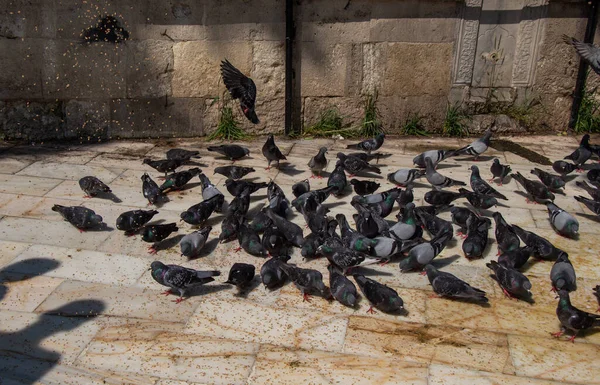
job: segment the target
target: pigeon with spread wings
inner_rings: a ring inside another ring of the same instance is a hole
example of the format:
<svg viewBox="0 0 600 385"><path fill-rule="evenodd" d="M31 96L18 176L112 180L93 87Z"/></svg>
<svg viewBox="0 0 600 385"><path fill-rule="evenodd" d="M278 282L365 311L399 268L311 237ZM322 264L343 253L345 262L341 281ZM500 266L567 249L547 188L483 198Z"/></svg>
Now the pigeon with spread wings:
<svg viewBox="0 0 600 385"><path fill-rule="evenodd" d="M254 81L243 74L228 61L224 60L221 64L221 74L225 85L233 99L240 99L240 106L245 116L254 124L258 124L259 120L255 112L256 92L256 87Z"/></svg>

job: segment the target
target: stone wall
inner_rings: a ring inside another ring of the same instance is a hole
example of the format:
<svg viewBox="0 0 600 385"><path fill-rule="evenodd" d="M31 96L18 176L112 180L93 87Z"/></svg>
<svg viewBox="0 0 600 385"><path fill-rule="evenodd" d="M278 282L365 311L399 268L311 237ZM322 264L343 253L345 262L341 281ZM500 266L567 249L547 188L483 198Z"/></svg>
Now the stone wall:
<svg viewBox="0 0 600 385"><path fill-rule="evenodd" d="M219 60L226 58L254 79L258 89L257 111L262 123L256 126L240 118L245 129L258 134L283 131L284 92L285 0L86 0L6 0L0 10L0 131L5 138L34 140L69 139L85 141L110 138L202 136L215 130L224 91L219 75ZM586 24L585 1L485 0L452 1L448 0L300 0L296 2L295 84L295 127L313 123L325 109L336 106L350 126L362 119L364 96L377 90L379 111L386 131L398 132L409 114L421 115L428 130L440 129L448 103L460 102L485 118L474 119L476 128L494 121L477 107L489 94L490 84L484 81L485 70L480 62L496 36L502 35L505 56L494 98L505 103L517 103L535 93L546 110L537 112L536 128L565 129L578 62L573 51L559 40L563 32L582 38ZM125 43L80 44L82 33L105 15L114 15L131 35Z"/></svg>

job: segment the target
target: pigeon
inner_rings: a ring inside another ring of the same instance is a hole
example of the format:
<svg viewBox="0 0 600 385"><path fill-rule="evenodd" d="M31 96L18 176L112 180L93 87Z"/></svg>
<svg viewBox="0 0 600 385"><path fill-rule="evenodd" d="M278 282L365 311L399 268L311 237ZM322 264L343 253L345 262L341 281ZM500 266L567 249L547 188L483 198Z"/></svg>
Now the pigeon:
<svg viewBox="0 0 600 385"><path fill-rule="evenodd" d="M79 180L79 186L86 194L85 198L90 198L95 196L101 193L109 193L113 191L110 188L100 180L93 176L85 176Z"/></svg>
<svg viewBox="0 0 600 385"><path fill-rule="evenodd" d="M432 190L427 192L424 196L424 200L428 203L435 206L441 206L448 205L457 199L465 197L463 193L457 193L449 191L441 190Z"/></svg>
<svg viewBox="0 0 600 385"><path fill-rule="evenodd" d="M337 157L345 170L349 173L351 177L364 171L367 172L373 172L381 175L381 171L378 167L371 165L367 162L359 158L352 156L348 156L343 153L337 152Z"/></svg>
<svg viewBox="0 0 600 385"><path fill-rule="evenodd" d="M328 151L326 147L321 147L316 155L309 160L308 165L313 174L310 178L322 178L321 173L327 166L327 161L325 155Z"/></svg>
<svg viewBox="0 0 600 385"><path fill-rule="evenodd" d="M353 216L358 232L369 238L373 238L379 235L389 236L389 224L380 216L357 203L352 203L352 206L359 212Z"/></svg>
<svg viewBox="0 0 600 385"><path fill-rule="evenodd" d="M404 190L402 190L400 194L396 200L398 204L401 209L405 207L408 203L412 203L414 200L413 188L412 184L408 184Z"/></svg>
<svg viewBox="0 0 600 385"><path fill-rule="evenodd" d="M510 166L508 165L502 165L497 157L493 161L493 163L490 168L490 172L492 173L493 177L490 181L497 178L499 179L499 185L502 185L503 182L506 177L510 174L512 170Z"/></svg>
<svg viewBox="0 0 600 385"><path fill-rule="evenodd" d="M344 247L333 248L324 244L317 248L317 255L322 255L326 257L330 263L342 269L344 273L346 273L355 268L361 266L376 264L381 262L381 258L376 258L354 250Z"/></svg>
<svg viewBox="0 0 600 385"><path fill-rule="evenodd" d="M448 242L452 237L452 233L445 232L440 234L432 239L431 241L420 244L414 247L409 251L408 256L400 262L400 270L403 272L422 269L426 265L430 263L445 247Z"/></svg>
<svg viewBox="0 0 600 385"><path fill-rule="evenodd" d="M201 250L207 242L209 234L212 229L212 226L207 226L183 237L180 242L181 255L189 258L193 258L198 256Z"/></svg>
<svg viewBox="0 0 600 385"><path fill-rule="evenodd" d="M264 182L259 182L257 183L243 180L239 180L227 179L224 184L231 195L235 197L239 196L246 189L248 189L248 193L252 194L260 189L267 188L268 184Z"/></svg>
<svg viewBox="0 0 600 385"><path fill-rule="evenodd" d="M293 195L297 198L304 194L309 192L310 190L310 185L308 179L306 179L296 183L292 186L292 191Z"/></svg>
<svg viewBox="0 0 600 385"><path fill-rule="evenodd" d="M470 183L473 192L480 194L494 197L498 199L509 200L505 196L493 188L484 180L480 176L479 169L475 164L470 167L471 172Z"/></svg>
<svg viewBox="0 0 600 385"><path fill-rule="evenodd" d="M593 288L593 293L597 300L599 307L597 311L598 312L600 312L600 285L598 285Z"/></svg>
<svg viewBox="0 0 600 385"><path fill-rule="evenodd" d="M230 269L227 281L225 283L234 285L240 288L247 287L251 283L254 278L255 274L255 266L250 264L242 263L234 263Z"/></svg>
<svg viewBox="0 0 600 385"><path fill-rule="evenodd" d="M380 184L375 182L366 180L364 181L356 179L350 179L350 183L353 187L355 193L362 196L372 194L380 188Z"/></svg>
<svg viewBox="0 0 600 385"><path fill-rule="evenodd" d="M468 201L474 208L479 209L486 210L492 207L497 205L498 203L497 199L494 197L480 194L469 191L463 188L459 188L459 193L462 193Z"/></svg>
<svg viewBox="0 0 600 385"><path fill-rule="evenodd" d="M276 145L274 141L274 137L273 134L269 134L268 138L262 148L262 153L268 161L268 167L265 169L269 171L271 162L276 161L277 163L277 168L279 168L279 164L280 160L286 160L287 158L282 154L280 150Z"/></svg>
<svg viewBox="0 0 600 385"><path fill-rule="evenodd" d="M144 159L142 164L146 164L158 171L163 172L166 178L167 172L173 172L179 167L183 164L183 161L174 159L158 160L154 161L150 159Z"/></svg>
<svg viewBox="0 0 600 385"><path fill-rule="evenodd" d="M515 232L512 226L511 226L506 222L501 213L495 211L492 215L495 222L495 235L497 243L498 249L498 255L504 252L510 252L518 249L520 245L520 240L518 236Z"/></svg>
<svg viewBox="0 0 600 385"><path fill-rule="evenodd" d="M220 276L220 271L200 271L176 265L166 265L158 261L153 261L150 268L153 279L161 285L171 288L162 294L171 294L175 291L179 292L179 298L173 302L179 303L183 301L187 292L201 285L214 281L214 276Z"/></svg>
<svg viewBox="0 0 600 385"><path fill-rule="evenodd" d="M580 167L588 160L589 160L592 155L589 145L589 141L590 137L589 134L585 134L581 140L579 147L569 155L562 159L567 160L571 160L580 171Z"/></svg>
<svg viewBox="0 0 600 385"><path fill-rule="evenodd" d="M439 190L445 187L456 186L467 186L464 182L451 179L437 172L434 167L430 159L426 157L426 173L425 173L427 181L432 185L434 189Z"/></svg>
<svg viewBox="0 0 600 385"><path fill-rule="evenodd" d="M554 162L552 166L553 170L559 174L564 177L565 176L569 174L578 169L578 167L572 163L566 162L562 160L559 160Z"/></svg>
<svg viewBox="0 0 600 385"><path fill-rule="evenodd" d="M209 179L205 174L200 174L199 177L201 182L202 196L203 200L208 200L216 195L224 196L223 195ZM216 212L221 212L222 206L215 209Z"/></svg>
<svg viewBox="0 0 600 385"><path fill-rule="evenodd" d="M216 209L222 205L224 199L222 195L216 195L209 199L201 202L190 207L185 211L180 214L180 219L187 223L191 225L200 225L204 223L212 214Z"/></svg>
<svg viewBox="0 0 600 385"><path fill-rule="evenodd" d="M485 265L492 270L494 274L491 276L496 280L507 297L521 299L530 302L531 300L531 291L532 285L526 276L514 269L499 264L495 261L491 261Z"/></svg>
<svg viewBox="0 0 600 385"><path fill-rule="evenodd" d="M390 236L398 240L404 241L420 237L422 234L422 228L416 225L416 220L414 212L415 205L412 203L408 203L404 209L404 213L401 220L395 224L391 226L389 230Z"/></svg>
<svg viewBox="0 0 600 385"><path fill-rule="evenodd" d="M387 175L387 180L397 185L403 186L407 186L415 180L420 178L425 175L425 171L417 169L401 169Z"/></svg>
<svg viewBox="0 0 600 385"><path fill-rule="evenodd" d="M463 252L466 258L469 260L477 259L482 257L488 243L488 232L491 222L489 218L470 217L467 220L467 236L463 242L462 247Z"/></svg>
<svg viewBox="0 0 600 385"><path fill-rule="evenodd" d="M276 214L285 218L290 212L290 203L285 194L279 185L272 181L267 185L267 197L269 204L269 208L271 208Z"/></svg>
<svg viewBox="0 0 600 385"><path fill-rule="evenodd" d="M156 254L157 252L156 246L160 242L168 237L172 233L178 231L177 223L171 223L167 224L146 225L142 230L142 237L143 241L154 244L148 248L148 249L151 254Z"/></svg>
<svg viewBox="0 0 600 385"><path fill-rule="evenodd" d="M243 249L248 253L255 256L264 256L266 253L262 244L259 236L253 231L248 227L247 227L245 223L241 223L238 228L237 234L238 240L240 246L235 251Z"/></svg>
<svg viewBox="0 0 600 385"><path fill-rule="evenodd" d="M219 236L219 242L222 243L228 242L232 240L237 237L237 233L239 226L243 221L244 217L241 213L236 212L232 212L225 216L225 217L221 224L221 232Z"/></svg>
<svg viewBox="0 0 600 385"><path fill-rule="evenodd" d="M347 186L347 179L345 174L343 165L338 161L335 168L330 174L327 183L327 187L332 187L334 188L333 192L334 196L338 197L342 195Z"/></svg>
<svg viewBox="0 0 600 385"><path fill-rule="evenodd" d="M461 207L453 207L450 209L451 213L451 221L455 224L461 228L457 231L457 235L462 236L462 235L466 236L467 220L471 217L477 217L478 215L472 211L467 208Z"/></svg>
<svg viewBox="0 0 600 385"><path fill-rule="evenodd" d="M415 208L414 211L419 223L434 237L443 233L448 233L453 234L453 228L451 223L425 211L420 208Z"/></svg>
<svg viewBox="0 0 600 385"><path fill-rule="evenodd" d="M132 210L120 214L116 221L116 228L123 231L127 234L131 234L136 232L153 218L159 212L155 210Z"/></svg>
<svg viewBox="0 0 600 385"><path fill-rule="evenodd" d="M432 264L425 265L425 271L428 279L435 293L441 297L447 297L452 299L467 300L483 303L487 303L488 300L484 291L471 286L466 282L451 274L446 272L442 272L435 268Z"/></svg>
<svg viewBox="0 0 600 385"><path fill-rule="evenodd" d="M169 190L177 190L181 189L194 177L198 175L203 172L198 168L191 168L191 169L179 172L173 173L169 175L165 178L165 182L159 187L162 192Z"/></svg>
<svg viewBox="0 0 600 385"><path fill-rule="evenodd" d="M520 184L524 187L529 197L527 200L527 202L545 201L547 200L554 201L555 197L549 190L545 185L540 182L527 179L519 172L515 174L511 174L511 177L515 179Z"/></svg>
<svg viewBox="0 0 600 385"><path fill-rule="evenodd" d="M208 146L208 151L220 153L234 162L246 156L250 155L249 149L245 147L234 144L230 145Z"/></svg>
<svg viewBox="0 0 600 385"><path fill-rule="evenodd" d="M588 180L597 187L600 186L600 169L596 168L589 170L586 176L587 176Z"/></svg>
<svg viewBox="0 0 600 385"><path fill-rule="evenodd" d="M280 267L295 285L300 289L303 296L303 301L311 302L310 293L315 292L319 292L320 295L325 296L329 296L329 291L323 282L322 274L318 270L300 268L287 264L281 264Z"/></svg>
<svg viewBox="0 0 600 385"><path fill-rule="evenodd" d="M390 153L378 153L370 154L363 152L354 152L356 153L351 153L347 155L349 156L353 156L359 158L364 161L366 162L370 162L373 160L379 161L379 159L387 158L393 155Z"/></svg>
<svg viewBox="0 0 600 385"><path fill-rule="evenodd" d="M267 216L266 211L266 207L263 207L252 219L249 226L252 230L258 233L264 232L267 228L272 226L273 224L272 220Z"/></svg>
<svg viewBox="0 0 600 385"><path fill-rule="evenodd" d="M514 231L525 244L533 249L533 255L540 259L547 260L555 260L557 257L560 250L558 249L551 243L546 239L532 232L525 230L520 227L516 225L511 225Z"/></svg>
<svg viewBox="0 0 600 385"><path fill-rule="evenodd" d="M330 289L332 296L339 302L344 305L352 308L356 306L358 295L357 290L354 284L333 265L328 265Z"/></svg>
<svg viewBox="0 0 600 385"><path fill-rule="evenodd" d="M245 216L248 212L250 205L250 191L247 186L240 194L233 199L228 208L230 213L235 212L239 213L241 216Z"/></svg>
<svg viewBox="0 0 600 385"><path fill-rule="evenodd" d="M347 145L347 149L351 149L364 151L370 154L374 151L378 150L384 143L385 135L384 133L380 133L374 138L365 140L358 143L354 144Z"/></svg>
<svg viewBox="0 0 600 385"><path fill-rule="evenodd" d="M149 205L158 203L164 200L165 197L157 184L151 178L147 173L144 173L141 178L143 182L142 187L143 196L149 201Z"/></svg>
<svg viewBox="0 0 600 385"><path fill-rule="evenodd" d="M557 316L561 324L561 331L551 334L557 338L564 334L567 330L573 332L573 336L568 340L573 343L579 331L588 329L594 327L600 326L600 316L582 311L571 305L570 301L569 292L565 290L559 290L558 293L560 299L559 300L556 311Z"/></svg>
<svg viewBox="0 0 600 385"><path fill-rule="evenodd" d="M373 239L376 243L369 254L374 257L381 258L382 260L389 261L395 257L401 255L405 251L420 243L419 241L408 241L404 242L395 238L379 236Z"/></svg>
<svg viewBox="0 0 600 385"><path fill-rule="evenodd" d="M287 255L289 248L289 244L284 234L277 227L273 225L265 229L261 242L263 247L269 255Z"/></svg>
<svg viewBox="0 0 600 385"><path fill-rule="evenodd" d="M360 233L351 228L349 224L346 219L345 215L340 213L336 215L336 220L340 227L341 237L343 242L345 246L353 250L365 253L369 253L371 249L377 242L364 236Z"/></svg>
<svg viewBox="0 0 600 385"><path fill-rule="evenodd" d="M592 44L585 43L581 42L574 38L563 34L563 40L574 47L583 60L587 62L596 73L600 75L600 48Z"/></svg>
<svg viewBox="0 0 600 385"><path fill-rule="evenodd" d="M168 159L179 160L185 163L191 160L191 158L200 158L199 153L199 151L191 151L183 149L177 148L173 149L171 149L166 152L166 158Z"/></svg>
<svg viewBox="0 0 600 385"><path fill-rule="evenodd" d="M74 226L81 232L90 229L104 227L103 218L92 210L82 206L64 206L56 204L52 206L52 211L58 212L62 216L65 221L67 221Z"/></svg>
<svg viewBox="0 0 600 385"><path fill-rule="evenodd" d="M571 262L570 261L567 253L561 251L550 272L550 277L552 284L552 291L564 290L571 292L577 290L575 271Z"/></svg>
<svg viewBox="0 0 600 385"><path fill-rule="evenodd" d="M382 193L382 196L385 196L383 200L379 202L370 204L364 204L363 206L373 212L384 218L390 215L392 211L397 198L401 194L401 189L397 188L393 188Z"/></svg>
<svg viewBox="0 0 600 385"><path fill-rule="evenodd" d="M506 251L501 254L498 258L498 263L508 268L521 269L529 259L533 252L533 248L529 246L523 246L511 251Z"/></svg>
<svg viewBox="0 0 600 385"><path fill-rule="evenodd" d="M227 60L223 60L221 63L221 74L225 86L234 100L239 98L241 110L248 120L254 124L258 124L260 122L255 111L255 106L257 91L256 86L252 79L243 74Z"/></svg>
<svg viewBox="0 0 600 385"><path fill-rule="evenodd" d="M579 202L583 203L586 207L597 215L600 215L600 202L597 202L593 200L586 198L582 196L576 196L573 198Z"/></svg>
<svg viewBox="0 0 600 385"><path fill-rule="evenodd" d="M335 231L335 229L338 223L335 219L330 219L328 225L327 230L310 234L306 237L301 250L301 255L305 258L311 258L316 256L316 249L323 244L328 243L326 244L333 243L334 240L336 244L332 247L344 247L342 241Z"/></svg>
<svg viewBox="0 0 600 385"><path fill-rule="evenodd" d="M452 150L428 150L418 155L413 159L413 163L417 166L421 168L426 168L426 159L430 159L435 168L441 161L442 161L448 158L456 155L456 151Z"/></svg>
<svg viewBox="0 0 600 385"><path fill-rule="evenodd" d="M317 190L313 190L303 194L297 198L292 201L291 203L294 208L300 212L302 212L304 206L309 199L314 199L315 203L321 204L328 198L335 188L333 187L328 187L321 189Z"/></svg>
<svg viewBox="0 0 600 385"><path fill-rule="evenodd" d="M287 278L287 274L281 267L287 263L291 257L289 256L274 256L265 262L262 266L260 272L262 284L266 287L264 288L273 289L280 286L284 284Z"/></svg>
<svg viewBox="0 0 600 385"><path fill-rule="evenodd" d="M567 212L552 203L547 203L546 206L548 210L549 218L551 224L555 231L560 235L570 238L576 238L578 234L579 224L576 218Z"/></svg>
<svg viewBox="0 0 600 385"><path fill-rule="evenodd" d="M222 166L214 168L214 173L222 175L230 179L237 180L242 178L250 173L255 172L255 168L247 167L236 166L230 165L232 166Z"/></svg>
<svg viewBox="0 0 600 385"><path fill-rule="evenodd" d="M466 146L455 151L455 155L469 155L474 156L474 160L478 160L478 157L485 152L488 148L490 144L490 140L492 135L491 129L487 129L482 137L476 140L470 144Z"/></svg>
<svg viewBox="0 0 600 385"><path fill-rule="evenodd" d="M576 186L581 188L585 190L592 198L595 202L600 202L600 189L591 186L584 181L581 182L577 181Z"/></svg>
<svg viewBox="0 0 600 385"><path fill-rule="evenodd" d="M271 209L267 209L266 212L267 216L272 220L274 225L281 231L289 242L295 246L301 248L304 241L303 234L303 230L299 226L294 223L289 221L274 213Z"/></svg>
<svg viewBox="0 0 600 385"><path fill-rule="evenodd" d="M306 223L311 232L321 232L326 231L328 226L329 220L326 215L329 211L329 209L323 205L319 204L314 211L305 209L303 214Z"/></svg>
<svg viewBox="0 0 600 385"><path fill-rule="evenodd" d="M536 175L541 182L552 191L558 191L565 186L565 182L561 176L555 175L544 171L538 168L534 168L531 172L531 174Z"/></svg>
<svg viewBox="0 0 600 385"><path fill-rule="evenodd" d="M366 207L366 206L378 204L389 200L391 194L395 200L399 195L402 189L395 187L388 190L379 193L366 195L362 196L354 196L351 201L352 204L357 203Z"/></svg>
<svg viewBox="0 0 600 385"><path fill-rule="evenodd" d="M371 279L359 274L354 274L353 276L363 294L367 299L371 305L367 312L373 314L374 313L373 307L385 313L396 313L404 311L403 301L396 291L389 287Z"/></svg>

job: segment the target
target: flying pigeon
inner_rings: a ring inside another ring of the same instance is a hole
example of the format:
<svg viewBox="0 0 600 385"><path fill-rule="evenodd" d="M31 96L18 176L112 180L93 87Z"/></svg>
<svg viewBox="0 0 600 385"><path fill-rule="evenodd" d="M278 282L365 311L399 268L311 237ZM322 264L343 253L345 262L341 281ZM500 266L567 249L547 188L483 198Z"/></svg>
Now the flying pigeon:
<svg viewBox="0 0 600 385"><path fill-rule="evenodd" d="M153 261L150 268L151 274L155 281L162 285L171 288L162 294L166 295L171 294L175 291L179 292L179 297L174 302L179 303L183 301L187 292L206 283L214 281L212 277L221 275L219 271L200 271L176 265L166 265L158 261Z"/></svg>
<svg viewBox="0 0 600 385"><path fill-rule="evenodd" d="M579 55L587 62L596 73L600 75L600 48L592 44L585 43L581 42L574 38L563 34L563 40L574 47Z"/></svg>
<svg viewBox="0 0 600 385"><path fill-rule="evenodd" d="M256 114L255 109L256 96L257 92L255 84L252 79L244 75L227 60L223 60L221 63L221 74L226 87L230 93L232 98L240 100L240 106L246 118L254 124L258 124L259 120Z"/></svg>

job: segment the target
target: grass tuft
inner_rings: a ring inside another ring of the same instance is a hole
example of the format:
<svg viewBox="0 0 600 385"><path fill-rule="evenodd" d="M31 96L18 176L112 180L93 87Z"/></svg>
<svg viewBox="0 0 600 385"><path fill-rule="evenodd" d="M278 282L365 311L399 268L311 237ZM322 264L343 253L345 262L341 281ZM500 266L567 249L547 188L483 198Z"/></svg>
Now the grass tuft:
<svg viewBox="0 0 600 385"><path fill-rule="evenodd" d="M456 104L452 105L448 104L445 118L442 129L443 136L456 137L462 137L468 134L468 128L466 122L472 118L460 107L460 104Z"/></svg>
<svg viewBox="0 0 600 385"><path fill-rule="evenodd" d="M416 114L410 114L405 122L404 126L402 128L402 135L419 136L430 136L425 129L423 123L422 124L423 117Z"/></svg>
<svg viewBox="0 0 600 385"><path fill-rule="evenodd" d="M240 126L240 124L235 117L233 113L233 109L225 103L220 109L220 113L219 122L216 130L210 135L208 139L211 140L218 139L232 141L245 139L248 136L243 130ZM215 102L213 99L213 105Z"/></svg>
<svg viewBox="0 0 600 385"><path fill-rule="evenodd" d="M381 126L381 122L379 119L379 111L376 104L377 103L378 95L377 90L372 94L367 95L365 101L364 116L361 129L360 131L360 135L366 137L374 137L382 132Z"/></svg>
<svg viewBox="0 0 600 385"><path fill-rule="evenodd" d="M595 98L597 87L590 89L584 87L582 98L575 125L574 132L578 134L583 133L595 133L600 132L600 102Z"/></svg>
<svg viewBox="0 0 600 385"><path fill-rule="evenodd" d="M356 131L351 128L343 128L343 119L339 112L336 108L329 108L320 114L318 121L312 125L304 129L304 136L315 137L330 137L333 135L339 134L348 137L356 135Z"/></svg>

